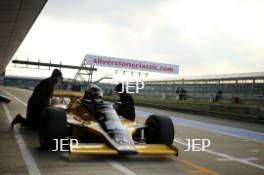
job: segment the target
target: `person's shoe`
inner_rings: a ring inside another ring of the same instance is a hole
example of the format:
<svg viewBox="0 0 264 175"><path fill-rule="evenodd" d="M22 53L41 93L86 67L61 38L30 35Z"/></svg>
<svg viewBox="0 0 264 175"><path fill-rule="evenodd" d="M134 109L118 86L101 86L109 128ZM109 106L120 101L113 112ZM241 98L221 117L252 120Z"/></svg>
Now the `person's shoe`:
<svg viewBox="0 0 264 175"><path fill-rule="evenodd" d="M21 123L23 119L23 117L19 114L17 114L17 115L14 119L11 124L11 128L13 128L15 124Z"/></svg>

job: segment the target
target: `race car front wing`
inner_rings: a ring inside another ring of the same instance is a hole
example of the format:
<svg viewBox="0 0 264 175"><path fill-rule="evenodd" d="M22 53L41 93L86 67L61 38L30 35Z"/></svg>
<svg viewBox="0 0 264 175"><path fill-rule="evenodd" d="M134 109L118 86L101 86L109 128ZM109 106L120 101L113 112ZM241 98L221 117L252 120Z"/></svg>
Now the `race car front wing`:
<svg viewBox="0 0 264 175"><path fill-rule="evenodd" d="M80 154L99 155L112 155L125 154L127 153L121 152L120 152L117 150L113 148L112 148L106 144L99 144L95 143L97 144L80 144L77 146L72 146L70 149L70 153L73 154ZM135 145L136 150L135 154L150 155L162 155L166 154L173 155L178 155L178 149L172 145L166 146L168 145L158 144L137 144L139 145Z"/></svg>

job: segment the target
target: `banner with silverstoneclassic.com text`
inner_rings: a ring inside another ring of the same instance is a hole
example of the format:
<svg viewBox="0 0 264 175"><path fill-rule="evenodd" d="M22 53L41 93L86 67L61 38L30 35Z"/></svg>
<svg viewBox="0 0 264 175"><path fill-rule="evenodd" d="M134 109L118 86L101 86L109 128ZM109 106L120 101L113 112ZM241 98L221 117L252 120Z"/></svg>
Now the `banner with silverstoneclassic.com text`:
<svg viewBox="0 0 264 175"><path fill-rule="evenodd" d="M152 72L164 73L171 74L178 74L179 72L179 66L177 65L171 64L167 64L154 62L144 61L129 59L120 58L104 56L87 54L85 57L85 64L88 65L93 65L105 67L109 67L123 69L127 69L143 71Z"/></svg>

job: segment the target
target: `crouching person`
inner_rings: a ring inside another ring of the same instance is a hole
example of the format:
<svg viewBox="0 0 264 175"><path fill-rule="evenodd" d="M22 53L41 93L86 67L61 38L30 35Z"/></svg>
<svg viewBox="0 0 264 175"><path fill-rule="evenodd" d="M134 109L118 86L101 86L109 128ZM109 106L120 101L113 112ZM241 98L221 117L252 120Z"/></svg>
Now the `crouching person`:
<svg viewBox="0 0 264 175"><path fill-rule="evenodd" d="M119 115L129 120L134 121L135 119L135 109L133 97L125 91L125 87L123 88L121 87L123 87L122 83L119 83L115 88L116 93L119 97L120 98L119 101L115 107L118 115Z"/></svg>
<svg viewBox="0 0 264 175"><path fill-rule="evenodd" d="M49 106L49 100L52 96L54 89L55 84L59 83L58 82L63 80L63 77L61 71L57 69L55 69L50 77L43 80L35 87L31 96L28 101L26 118L23 118L19 113L11 123L11 128L15 127L13 126L19 123L22 126L29 127L27 128L39 129L42 113L45 108Z"/></svg>

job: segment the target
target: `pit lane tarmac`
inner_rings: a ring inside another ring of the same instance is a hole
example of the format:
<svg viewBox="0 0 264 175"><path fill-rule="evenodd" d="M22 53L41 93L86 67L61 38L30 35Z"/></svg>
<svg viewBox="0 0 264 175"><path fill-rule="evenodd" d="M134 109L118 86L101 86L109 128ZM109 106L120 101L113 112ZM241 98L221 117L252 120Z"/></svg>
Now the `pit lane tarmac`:
<svg viewBox="0 0 264 175"><path fill-rule="evenodd" d="M38 134L34 131L17 126L14 130L10 130L10 123L17 113L19 113L25 116L26 110L26 103L32 92L27 90L5 87L0 87L0 94L8 96L13 99L11 103L7 104L0 104L0 134L1 138L0 147L0 174L26 174L37 175L52 174L60 175L77 174L116 175L120 174L131 175L142 175L149 174L153 175L186 174L210 174L214 175L221 174L264 174L264 132L263 125L238 121L212 118L203 116L166 111L148 108L137 107L137 119L142 122L152 113L167 115L171 116L175 125L175 136L174 143L179 149L179 156L142 156L138 155L134 156L87 156L69 155L65 153L51 152L40 150L38 143ZM186 139L204 139L202 138L211 139L211 146L202 152L184 151L188 147Z"/></svg>

